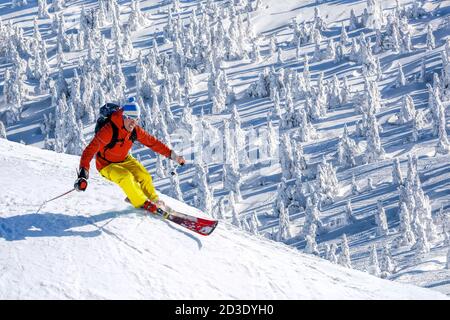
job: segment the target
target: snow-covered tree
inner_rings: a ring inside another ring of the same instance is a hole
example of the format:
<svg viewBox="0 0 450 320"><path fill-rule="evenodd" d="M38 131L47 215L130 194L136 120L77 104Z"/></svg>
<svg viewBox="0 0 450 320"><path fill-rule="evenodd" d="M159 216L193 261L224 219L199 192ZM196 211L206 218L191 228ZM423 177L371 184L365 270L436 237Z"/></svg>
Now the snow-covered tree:
<svg viewBox="0 0 450 320"><path fill-rule="evenodd" d="M447 257L446 265L446 269L450 269L450 246L448 250L447 249L447 254L446 259Z"/></svg>
<svg viewBox="0 0 450 320"><path fill-rule="evenodd" d="M380 62L379 57L376 57L375 62L376 65L375 69L376 81L379 81L383 79L383 73Z"/></svg>
<svg viewBox="0 0 450 320"><path fill-rule="evenodd" d="M229 123L229 127L232 133L231 138L230 136L232 142L235 149L235 153L239 160L239 163L243 165L248 165L249 161L247 152L246 147L245 136L246 136L245 132L242 128L241 120L236 105L233 105L231 112L231 115Z"/></svg>
<svg viewBox="0 0 450 320"><path fill-rule="evenodd" d="M12 68L6 70L5 74L3 90L4 100L6 104L6 118L5 120L7 125L14 123L20 119L24 101L25 97L25 93L22 73L23 73L20 62L19 65L16 65Z"/></svg>
<svg viewBox="0 0 450 320"><path fill-rule="evenodd" d="M310 227L310 229L308 233L305 238L306 242L306 246L305 247L304 252L308 254L313 254L318 256L319 254L319 252L316 240L316 228L317 228L315 224L311 224Z"/></svg>
<svg viewBox="0 0 450 320"><path fill-rule="evenodd" d="M342 104L346 104L350 102L352 98L352 95L349 84L348 85L348 80L346 76L344 76L342 84L341 94Z"/></svg>
<svg viewBox="0 0 450 320"><path fill-rule="evenodd" d="M430 245L427 236L425 228L418 218L416 219L414 223L415 230L416 234L416 242L414 246L411 249L416 250L420 253L426 253L430 252Z"/></svg>
<svg viewBox="0 0 450 320"><path fill-rule="evenodd" d="M237 167L232 164L234 163L224 163L223 166L224 188L233 191L233 196L235 197L235 201L240 201L242 200L241 191L240 193L241 183L241 175Z"/></svg>
<svg viewBox="0 0 450 320"><path fill-rule="evenodd" d="M403 177L401 172L399 158L397 157L395 158L394 159L392 165L392 180L393 184L399 186L399 185L403 185Z"/></svg>
<svg viewBox="0 0 450 320"><path fill-rule="evenodd" d="M371 247L370 255L368 263L367 268L366 268L368 272L369 273L377 277L379 277L381 273L379 264L378 259L377 251L376 246L374 243Z"/></svg>
<svg viewBox="0 0 450 320"><path fill-rule="evenodd" d="M441 205L438 216L442 227L442 232L444 239L443 245L449 246L450 244L450 221L448 213L444 211L443 205L441 203Z"/></svg>
<svg viewBox="0 0 450 320"><path fill-rule="evenodd" d="M239 228L242 228L242 225L239 217L239 213L236 207L235 200L234 201L235 197L233 191L230 191L228 198L229 202L229 206L231 209L232 218L232 222L231 223L235 226Z"/></svg>
<svg viewBox="0 0 450 320"><path fill-rule="evenodd" d="M353 7L350 12L349 30L350 31L357 30L355 29L359 28L359 20L356 16Z"/></svg>
<svg viewBox="0 0 450 320"><path fill-rule="evenodd" d="M346 234L343 234L342 238L341 247L341 252L338 259L338 264L348 268L352 268L351 261L350 252L347 239Z"/></svg>
<svg viewBox="0 0 450 320"><path fill-rule="evenodd" d="M426 85L428 93L428 108L431 115L431 117L433 124L432 130L433 136L438 136L439 128L439 111L438 104L440 100L438 90L434 90L432 86L428 83Z"/></svg>
<svg viewBox="0 0 450 320"><path fill-rule="evenodd" d="M411 38L411 32L409 31L403 33L401 51L403 53L408 53L412 51L413 49Z"/></svg>
<svg viewBox="0 0 450 320"><path fill-rule="evenodd" d="M83 151L86 144L83 137L81 121L77 122L74 109L73 103L70 99L68 106L67 111L65 115L66 119L65 120L65 137L64 141L65 147L65 152L69 154L77 155L81 155Z"/></svg>
<svg viewBox="0 0 450 320"><path fill-rule="evenodd" d="M269 49L271 57L273 55L274 55L277 49L276 40L275 36L271 36L273 37L270 37L269 42Z"/></svg>
<svg viewBox="0 0 450 320"><path fill-rule="evenodd" d="M309 120L307 115L306 112L305 108L301 108L299 112L298 119L298 127L295 136L298 137L301 142L308 142L312 140L317 139L318 135L314 127Z"/></svg>
<svg viewBox="0 0 450 320"><path fill-rule="evenodd" d="M354 195L358 195L360 192L360 190L355 178L354 174L352 174L351 186L352 194Z"/></svg>
<svg viewBox="0 0 450 320"><path fill-rule="evenodd" d="M349 60L355 62L359 62L360 60L360 52L359 47L357 43L357 39L356 38L352 38L351 43L352 41L351 46L349 54Z"/></svg>
<svg viewBox="0 0 450 320"><path fill-rule="evenodd" d="M41 18L49 18L50 16L50 15L48 11L47 0L38 0L38 17Z"/></svg>
<svg viewBox="0 0 450 320"><path fill-rule="evenodd" d="M435 42L435 38L433 34L433 28L431 24L428 24L427 27L426 43L427 51L433 50L436 46Z"/></svg>
<svg viewBox="0 0 450 320"><path fill-rule="evenodd" d="M398 88L406 85L406 79L403 70L402 66L399 62L398 66L398 70L396 80L394 86L396 88Z"/></svg>
<svg viewBox="0 0 450 320"><path fill-rule="evenodd" d="M336 170L331 163L327 163L324 157L323 162L318 165L317 170L317 191L322 201L325 201L325 203L333 203L335 197L339 192L339 183L336 174Z"/></svg>
<svg viewBox="0 0 450 320"><path fill-rule="evenodd" d="M38 94L41 94L46 92L49 86L49 77L50 69L47 57L47 53L45 45L45 41L40 41L39 45L36 49L35 54L34 77L39 80L39 84L34 91Z"/></svg>
<svg viewBox="0 0 450 320"><path fill-rule="evenodd" d="M307 163L304 153L302 144L294 140L293 142L292 140L292 146L294 161L294 165L295 169L302 170L306 170L308 166Z"/></svg>
<svg viewBox="0 0 450 320"><path fill-rule="evenodd" d="M341 28L340 41L341 45L346 46L348 44L349 40L349 38L346 29L344 25L344 23L343 22Z"/></svg>
<svg viewBox="0 0 450 320"><path fill-rule="evenodd" d="M6 129L5 126L1 120L0 123L0 138L5 139L7 139Z"/></svg>
<svg viewBox="0 0 450 320"><path fill-rule="evenodd" d="M291 199L288 188L287 183L285 178L282 178L281 182L278 184L275 201L272 206L273 208L273 215L278 217L280 213L280 209L282 204L286 209L289 206Z"/></svg>
<svg viewBox="0 0 450 320"><path fill-rule="evenodd" d="M283 178L290 179L293 177L295 170L295 166L293 157L292 150L291 140L288 134L283 134L281 137L280 142L281 142L279 150L280 154L279 158L281 167L282 173Z"/></svg>
<svg viewBox="0 0 450 320"><path fill-rule="evenodd" d="M384 236L388 234L389 233L387 220L386 216L385 211L382 205L382 202L379 200L377 203L377 211L375 215L375 219L377 226L377 227L376 231L378 236Z"/></svg>
<svg viewBox="0 0 450 320"><path fill-rule="evenodd" d="M400 239L400 245L405 246L411 246L416 242L416 238L413 231L412 232L411 218L411 214L406 203L402 201L400 208L399 214L400 218L400 230L401 234ZM400 188L405 188L401 186Z"/></svg>
<svg viewBox="0 0 450 320"><path fill-rule="evenodd" d="M269 121L267 125L267 156L271 159L275 158L273 157L278 157L278 136L272 123L272 121Z"/></svg>
<svg viewBox="0 0 450 320"><path fill-rule="evenodd" d="M130 60L131 59L133 58L134 54L134 50L132 41L131 36L131 31L130 27L126 27L124 32L124 36L123 40L122 49L123 57Z"/></svg>
<svg viewBox="0 0 450 320"><path fill-rule="evenodd" d="M179 178L175 171L175 174L171 174L170 177L171 184L170 191L170 196L180 201L184 201L183 199L183 195L181 191ZM208 213L213 213L210 211L208 211Z"/></svg>
<svg viewBox="0 0 450 320"><path fill-rule="evenodd" d="M164 169L163 159L162 156L157 155L156 158L155 169L156 175L160 178L166 178L166 173Z"/></svg>
<svg viewBox="0 0 450 320"><path fill-rule="evenodd" d="M420 82L426 82L426 59L423 57L421 60L420 75L419 80L420 78Z"/></svg>
<svg viewBox="0 0 450 320"><path fill-rule="evenodd" d="M388 242L384 242L383 245L380 262L380 268L381 274L379 275L383 278L386 278L396 270L396 265L392 256L390 244Z"/></svg>
<svg viewBox="0 0 450 320"><path fill-rule="evenodd" d="M380 159L384 158L385 152L381 144L379 133L379 126L376 117L371 111L369 115L368 114L367 125L368 129L366 134L367 138L367 147L365 155L366 161L368 163L370 163Z"/></svg>
<svg viewBox="0 0 450 320"><path fill-rule="evenodd" d="M257 235L259 234L258 227L260 224L260 223L257 217L256 212L257 211L253 211L249 219L248 218L250 228L250 232L255 235Z"/></svg>
<svg viewBox="0 0 450 320"><path fill-rule="evenodd" d="M252 40L252 45L251 58L253 63L258 63L260 62L262 58L261 57L258 43L254 40L253 42Z"/></svg>
<svg viewBox="0 0 450 320"><path fill-rule="evenodd" d="M410 138L410 141L417 142L420 138L420 133L421 129L425 126L425 121L423 113L421 110L416 110L412 123L412 134Z"/></svg>
<svg viewBox="0 0 450 320"><path fill-rule="evenodd" d="M225 214L227 211L227 207L229 207L225 205L226 197L227 196L222 196L219 200L217 205L216 206L215 216L214 217L219 220L225 220Z"/></svg>
<svg viewBox="0 0 450 320"><path fill-rule="evenodd" d="M192 114L192 108L189 106L184 106L181 117L180 122L181 127L191 134L193 134L194 128L194 117Z"/></svg>
<svg viewBox="0 0 450 320"><path fill-rule="evenodd" d="M261 74L260 72L258 79L255 83L251 84L247 90L247 95L250 97L256 97L261 98L269 96L270 90L270 88L272 84L270 80L270 74L268 69L266 68Z"/></svg>
<svg viewBox="0 0 450 320"><path fill-rule="evenodd" d="M324 255L323 253L322 258L326 259L327 260L331 259L330 258L331 248L329 244L325 243L323 247L324 247Z"/></svg>
<svg viewBox="0 0 450 320"><path fill-rule="evenodd" d="M403 101L400 109L400 113L398 117L398 120L400 124L404 124L409 122L413 120L415 116L416 112L413 99L412 98L409 94L408 94L403 97Z"/></svg>
<svg viewBox="0 0 450 320"><path fill-rule="evenodd" d="M326 59L330 59L334 60L336 57L336 47L334 43L333 39L330 38L327 44L327 46L325 50L325 57Z"/></svg>
<svg viewBox="0 0 450 320"><path fill-rule="evenodd" d="M432 214L431 206L429 197L424 194L417 170L417 156L413 155L414 156L408 155L408 173L404 189L401 186L400 203L405 203L412 217L413 230L415 234L418 244L416 242L416 247L420 247L420 250L427 250L428 245L428 241L434 241L436 238L436 232ZM426 240L419 240L425 236Z"/></svg>
<svg viewBox="0 0 450 320"><path fill-rule="evenodd" d="M177 127L176 120L175 122L174 116L171 110L169 92L167 86L165 85L162 90L162 101L160 105L161 111L167 124L167 127L169 132L173 132Z"/></svg>
<svg viewBox="0 0 450 320"><path fill-rule="evenodd" d="M397 78L396 78L394 87L397 88L398 88L402 87L406 85L406 80L405 75L403 72L403 68L401 64L399 62L398 67Z"/></svg>
<svg viewBox="0 0 450 320"><path fill-rule="evenodd" d="M314 224L316 228L314 229L320 231L318 232L323 232L323 229L324 225L319 216L318 202L313 202L313 200L309 196L306 201L305 216L305 220L302 229L302 233L301 233L305 238L309 233L312 225Z"/></svg>
<svg viewBox="0 0 450 320"><path fill-rule="evenodd" d="M156 113L156 121L155 119L156 125L155 132L157 133L158 139L164 142L165 144L170 145L171 143L171 139L170 137L165 119L162 113Z"/></svg>
<svg viewBox="0 0 450 320"><path fill-rule="evenodd" d="M441 78L441 76L436 72L434 72L433 75L433 80L432 82L433 88L436 98L442 99L443 85Z"/></svg>
<svg viewBox="0 0 450 320"><path fill-rule="evenodd" d="M65 6L65 0L53 0L52 3L51 7L54 13L55 12L62 10Z"/></svg>
<svg viewBox="0 0 450 320"><path fill-rule="evenodd" d="M322 53L320 46L320 42L315 44L314 51L312 59L313 62L320 62L322 59L324 55Z"/></svg>
<svg viewBox="0 0 450 320"><path fill-rule="evenodd" d="M437 234L435 225L432 216L432 212L430 200L428 196L424 195L423 191L420 186L420 183L416 183L414 187L416 196L415 201L415 212L416 214L414 222L420 220L423 225L426 235L428 241L432 242L436 240L436 236ZM417 231L417 238L420 237ZM415 231L419 230L415 227ZM415 178L418 179L418 177Z"/></svg>
<svg viewBox="0 0 450 320"><path fill-rule="evenodd" d="M354 215L352 205L351 203L351 199L348 199L346 203L345 212L345 219L347 224L353 223L357 221L356 217Z"/></svg>
<svg viewBox="0 0 450 320"><path fill-rule="evenodd" d="M287 211L284 206L284 204L281 204L279 210L280 208L279 215L279 228L277 236L277 241L283 241L288 239L292 237L290 229L289 213Z"/></svg>
<svg viewBox="0 0 450 320"><path fill-rule="evenodd" d="M325 31L327 27L325 20L324 20L320 14L320 11L318 6L315 6L314 9L314 14L313 23L312 21L313 27L311 27L318 30L321 32Z"/></svg>
<svg viewBox="0 0 450 320"><path fill-rule="evenodd" d="M330 250L328 260L333 263L336 264L338 263L338 259L336 255L337 246L336 243L334 243L330 246Z"/></svg>
<svg viewBox="0 0 450 320"><path fill-rule="evenodd" d="M359 149L354 140L349 137L348 129L346 125L344 125L344 131L343 135L340 139L338 145L338 158L340 165L352 167L356 165L355 157L359 154Z"/></svg>
<svg viewBox="0 0 450 320"><path fill-rule="evenodd" d="M436 152L440 154L446 154L450 153L450 144L448 140L446 129L446 124L445 109L442 102L441 102L439 98L437 98L435 102L438 113L438 136L439 138L438 143L436 147Z"/></svg>
<svg viewBox="0 0 450 320"><path fill-rule="evenodd" d="M335 57L334 62L337 63L341 63L341 62L346 60L346 50L344 44L343 46L340 42L336 44L335 49Z"/></svg>
<svg viewBox="0 0 450 320"><path fill-rule="evenodd" d="M359 37L360 47L360 49L358 55L357 62L361 63L362 65L362 70L364 75L370 75L375 73L376 71L376 60L372 54L372 51L368 42L365 37L365 35L362 31Z"/></svg>
<svg viewBox="0 0 450 320"><path fill-rule="evenodd" d="M342 105L343 104L342 97L341 88L341 84L336 74L335 74L331 83L331 87L329 89L328 96L328 104L330 109L338 107Z"/></svg>
<svg viewBox="0 0 450 320"><path fill-rule="evenodd" d="M381 2L374 0L367 0L366 5L369 16L366 23L364 24L366 28L376 29L380 29L384 23L383 10L381 6Z"/></svg>
<svg viewBox="0 0 450 320"><path fill-rule="evenodd" d="M145 17L143 13L142 13L140 9L140 5L138 0L132 0L131 5L131 12L129 16L128 23L131 29L131 31L135 31L139 29L139 27L144 26L145 24Z"/></svg>
<svg viewBox="0 0 450 320"><path fill-rule="evenodd" d="M364 8L361 18L361 25L364 27L368 27L369 23L369 13L367 9L368 8Z"/></svg>
<svg viewBox="0 0 450 320"><path fill-rule="evenodd" d="M281 128L286 129L288 129L296 127L299 125L298 113L296 112L293 100L292 92L289 87L286 91L285 98L285 113L282 115Z"/></svg>
<svg viewBox="0 0 450 320"><path fill-rule="evenodd" d="M277 52L277 64L281 64L280 65L284 63L282 48L281 47L277 47L276 54Z"/></svg>
<svg viewBox="0 0 450 320"><path fill-rule="evenodd" d="M373 181L372 177L368 177L367 180L367 190L369 191L373 191L375 188L374 184L373 186Z"/></svg>
<svg viewBox="0 0 450 320"><path fill-rule="evenodd" d="M383 51L384 50L383 41L384 40L383 37L382 33L380 29L376 29L375 32L375 44L373 48L373 53L377 54Z"/></svg>
<svg viewBox="0 0 450 320"><path fill-rule="evenodd" d="M27 0L12 0L12 8L23 6L27 5L27 3L28 5Z"/></svg>
<svg viewBox="0 0 450 320"><path fill-rule="evenodd" d="M58 101L57 101L55 113L55 151L59 153L63 153L67 150L65 148L66 130L66 114L68 111L68 106L66 100L66 96L62 95Z"/></svg>

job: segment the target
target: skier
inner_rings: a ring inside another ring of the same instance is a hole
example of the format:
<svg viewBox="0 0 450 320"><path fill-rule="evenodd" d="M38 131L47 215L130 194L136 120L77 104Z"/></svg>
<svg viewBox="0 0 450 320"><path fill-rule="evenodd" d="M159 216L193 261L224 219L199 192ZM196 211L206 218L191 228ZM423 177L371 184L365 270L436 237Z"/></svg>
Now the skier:
<svg viewBox="0 0 450 320"><path fill-rule="evenodd" d="M116 111L112 112L107 121L95 135L82 154L79 167L78 178L75 182L74 188L79 191L85 191L87 187L87 182L89 175L90 161L96 155L96 168L103 177L119 185L125 193L130 203L137 208L142 208L153 213L160 207L165 208L164 202L158 198L151 176L144 166L129 153L134 141L136 140L158 153L177 162L181 165L185 165L185 159L177 154L167 146L156 138L148 133L138 125L140 114L140 107L132 97L122 108L118 107Z"/></svg>

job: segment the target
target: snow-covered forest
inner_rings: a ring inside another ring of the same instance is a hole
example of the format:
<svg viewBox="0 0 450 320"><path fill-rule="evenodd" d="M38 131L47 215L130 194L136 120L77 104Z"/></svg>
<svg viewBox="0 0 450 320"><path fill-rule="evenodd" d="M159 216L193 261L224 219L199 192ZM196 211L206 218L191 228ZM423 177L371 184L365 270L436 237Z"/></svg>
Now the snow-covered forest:
<svg viewBox="0 0 450 320"><path fill-rule="evenodd" d="M192 0L85 0L0 0L0 138L56 152L79 156L92 138L100 107L107 102L123 104L129 96L135 96L141 108L141 126L187 159L187 165L179 167L136 142L132 152L151 173L156 186L161 193L186 203L220 220L243 230L246 236L284 243L299 251L382 278L432 289L450 295L450 145L447 128L450 99L450 1L404 0L341 1L337 0ZM96 193L96 184L91 183L88 192ZM119 196L110 202L124 202ZM91 176L100 175L92 168Z"/></svg>

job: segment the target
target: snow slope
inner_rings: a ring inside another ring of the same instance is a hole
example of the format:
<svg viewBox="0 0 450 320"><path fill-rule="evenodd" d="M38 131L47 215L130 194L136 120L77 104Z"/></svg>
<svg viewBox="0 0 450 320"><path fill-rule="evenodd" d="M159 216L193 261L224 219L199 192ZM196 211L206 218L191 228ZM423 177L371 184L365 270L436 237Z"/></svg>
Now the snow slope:
<svg viewBox="0 0 450 320"><path fill-rule="evenodd" d="M435 291L379 279L362 272L343 268L312 256L303 254L288 246L252 236L222 222L210 237L201 237L159 219L143 215L122 201L123 196L119 188L102 179L94 169L91 174L90 185L85 193L74 193L44 206L40 213L34 214L42 202L69 189L74 180L78 157L46 151L0 139L0 166L5 173L1 176L0 219L0 299L145 299L393 299L444 299L448 297ZM174 200L164 197L170 204L177 205Z"/></svg>

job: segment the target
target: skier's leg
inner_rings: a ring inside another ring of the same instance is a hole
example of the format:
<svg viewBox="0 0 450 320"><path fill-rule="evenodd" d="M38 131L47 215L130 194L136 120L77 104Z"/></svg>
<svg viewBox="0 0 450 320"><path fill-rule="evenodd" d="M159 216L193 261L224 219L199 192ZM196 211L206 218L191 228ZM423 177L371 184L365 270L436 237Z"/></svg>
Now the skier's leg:
<svg viewBox="0 0 450 320"><path fill-rule="evenodd" d="M150 174L141 163L132 156L128 156L124 162L123 161L123 166L129 170L133 175L135 179L139 184L143 193L147 196L148 199L154 202L158 202L158 195L153 184L152 178Z"/></svg>
<svg viewBox="0 0 450 320"><path fill-rule="evenodd" d="M147 196L143 192L139 184L136 180L133 174L125 167L120 164L111 164L107 166L100 171L101 175L107 179L119 185L125 193L133 206L137 208L141 207L147 200Z"/></svg>

